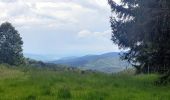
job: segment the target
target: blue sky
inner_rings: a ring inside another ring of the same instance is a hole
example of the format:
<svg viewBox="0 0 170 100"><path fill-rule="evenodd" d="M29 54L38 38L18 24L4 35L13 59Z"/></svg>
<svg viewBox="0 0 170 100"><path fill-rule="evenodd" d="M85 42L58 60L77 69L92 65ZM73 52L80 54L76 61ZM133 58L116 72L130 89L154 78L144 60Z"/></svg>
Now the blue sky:
<svg viewBox="0 0 170 100"><path fill-rule="evenodd" d="M111 15L110 8L108 4L107 5L107 0L0 0L0 12L1 10L0 17L1 23L7 21L11 22L16 28L22 36L24 43L23 50L24 48L24 53L38 54L45 55L55 55L59 57L72 56L77 56L89 54L99 54L101 53L119 51L117 46L112 43L111 38L111 33L109 19Z"/></svg>

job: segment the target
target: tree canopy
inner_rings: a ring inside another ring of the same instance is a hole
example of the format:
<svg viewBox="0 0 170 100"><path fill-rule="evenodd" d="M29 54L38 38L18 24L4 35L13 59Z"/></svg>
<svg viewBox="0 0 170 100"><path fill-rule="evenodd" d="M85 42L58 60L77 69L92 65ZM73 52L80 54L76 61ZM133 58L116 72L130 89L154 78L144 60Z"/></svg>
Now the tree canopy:
<svg viewBox="0 0 170 100"><path fill-rule="evenodd" d="M108 0L112 10L113 16L111 17L112 39L114 43L118 44L118 45L121 49L125 49L129 50L122 55L123 59L127 60L136 68L138 72L157 72L165 74L166 73L170 72L170 1L168 0L121 0L121 4L117 4L112 0Z"/></svg>
<svg viewBox="0 0 170 100"><path fill-rule="evenodd" d="M23 52L22 48L23 42L21 37L20 36L20 35L16 29L15 31L15 28L10 24L12 23L6 22L4 24L3 22L0 26L0 63L6 63L12 65L17 65L22 63L23 61L23 55L22 50Z"/></svg>

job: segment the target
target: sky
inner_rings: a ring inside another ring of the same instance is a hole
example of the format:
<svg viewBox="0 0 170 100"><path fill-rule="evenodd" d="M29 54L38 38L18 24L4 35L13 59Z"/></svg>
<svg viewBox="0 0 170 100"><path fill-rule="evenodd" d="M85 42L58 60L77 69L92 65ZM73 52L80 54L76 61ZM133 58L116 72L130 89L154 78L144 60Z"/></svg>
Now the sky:
<svg viewBox="0 0 170 100"><path fill-rule="evenodd" d="M107 0L0 0L0 24L7 21L13 24L13 25L19 32L24 42L23 49L25 53L35 54L48 55L55 55L59 57L73 56L77 56L91 54L99 54L109 52L119 52L118 47L112 43L111 38L111 33L110 22L109 22L111 14L111 10L109 5L107 4Z"/></svg>

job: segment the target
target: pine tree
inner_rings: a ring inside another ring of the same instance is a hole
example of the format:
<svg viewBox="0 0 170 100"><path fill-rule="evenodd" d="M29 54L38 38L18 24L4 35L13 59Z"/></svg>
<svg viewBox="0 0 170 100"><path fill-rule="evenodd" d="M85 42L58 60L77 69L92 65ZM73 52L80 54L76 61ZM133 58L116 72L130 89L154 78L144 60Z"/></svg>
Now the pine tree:
<svg viewBox="0 0 170 100"><path fill-rule="evenodd" d="M19 34L17 30L15 30L15 29L10 23L6 22L2 24L1 23L0 30L0 63L6 63L12 65L17 65L22 63L23 62L23 58L22 47L23 43L22 39Z"/></svg>
<svg viewBox="0 0 170 100"><path fill-rule="evenodd" d="M138 72L143 72L148 73L158 71L156 72L163 73L163 74L169 72L170 70L169 65L170 67L170 24L170 1L166 0L121 0L121 4L119 5L114 2L115 1L109 0L108 1L111 7L113 13L117 15L116 17L112 16L111 19L111 25L113 34L112 37L113 42L117 44L122 49L130 49L121 57L126 60L127 60L136 68Z"/></svg>

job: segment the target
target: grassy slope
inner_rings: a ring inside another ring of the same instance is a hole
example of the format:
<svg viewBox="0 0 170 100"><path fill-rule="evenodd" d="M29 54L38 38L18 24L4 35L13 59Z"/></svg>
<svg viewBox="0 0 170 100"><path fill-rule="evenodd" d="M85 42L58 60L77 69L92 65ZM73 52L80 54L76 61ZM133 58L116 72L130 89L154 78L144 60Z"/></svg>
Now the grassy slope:
<svg viewBox="0 0 170 100"><path fill-rule="evenodd" d="M7 68L3 66L0 66L0 100L170 100L170 86L162 87L157 87L153 85L153 80L155 80L157 76L153 75L148 76L140 75L142 76L114 75L107 75L99 73L88 73L83 74L70 72L66 71L57 71L29 69L30 70L23 70L16 68Z"/></svg>

